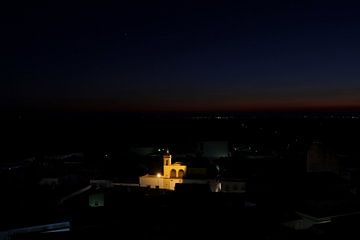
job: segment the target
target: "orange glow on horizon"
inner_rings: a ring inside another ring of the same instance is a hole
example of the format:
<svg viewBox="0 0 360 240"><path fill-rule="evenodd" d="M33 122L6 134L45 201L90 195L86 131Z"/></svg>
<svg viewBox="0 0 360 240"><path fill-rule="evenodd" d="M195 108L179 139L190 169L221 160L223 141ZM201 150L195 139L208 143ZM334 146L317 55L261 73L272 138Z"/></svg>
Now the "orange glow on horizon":
<svg viewBox="0 0 360 240"><path fill-rule="evenodd" d="M284 98L263 99L259 98L253 99L215 99L201 99L195 100L189 99L182 101L171 101L173 102L161 101L158 99L148 99L148 101L139 101L136 103L116 101L101 100L97 101L94 99L87 101L75 102L69 102L62 104L58 104L55 106L44 106L39 110L48 110L46 109L65 111L80 111L103 112L203 112L250 111L280 111L325 110L360 110L360 98L358 99L352 96L347 97L329 98L322 99L318 98L301 99L297 98L288 99Z"/></svg>

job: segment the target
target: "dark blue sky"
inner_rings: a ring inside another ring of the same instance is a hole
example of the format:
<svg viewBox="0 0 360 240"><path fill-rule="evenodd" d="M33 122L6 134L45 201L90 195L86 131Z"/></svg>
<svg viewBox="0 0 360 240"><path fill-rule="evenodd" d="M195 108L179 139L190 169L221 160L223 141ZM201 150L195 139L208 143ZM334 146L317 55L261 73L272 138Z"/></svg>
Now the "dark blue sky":
<svg viewBox="0 0 360 240"><path fill-rule="evenodd" d="M315 108L360 107L360 4L343 1L332 2L328 1L220 1L212 3L206 2L184 1L118 1L103 3L66 3L62 1L46 1L36 3L23 2L2 8L1 26L2 36L2 67L0 88L2 107L10 108L123 111L128 110L201 110L239 110Z"/></svg>

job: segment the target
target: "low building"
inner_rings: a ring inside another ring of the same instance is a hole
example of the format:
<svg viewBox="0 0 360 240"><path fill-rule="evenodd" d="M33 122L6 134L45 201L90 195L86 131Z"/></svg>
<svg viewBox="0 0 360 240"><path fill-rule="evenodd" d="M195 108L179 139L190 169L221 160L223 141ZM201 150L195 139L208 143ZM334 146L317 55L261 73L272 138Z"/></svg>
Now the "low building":
<svg viewBox="0 0 360 240"><path fill-rule="evenodd" d="M171 154L167 151L163 156L163 174L159 173L155 175L146 174L146 175L140 177L139 182L140 180L140 187L158 188L162 189L175 190L175 185L178 183L183 183L183 179L186 174L187 166L180 162L171 163L172 158Z"/></svg>
<svg viewBox="0 0 360 240"><path fill-rule="evenodd" d="M89 206L92 207L104 207L105 203L105 196L104 192L100 191L96 191L98 192L91 192L89 195Z"/></svg>
<svg viewBox="0 0 360 240"><path fill-rule="evenodd" d="M140 187L156 188L163 189L171 190L175 190L176 184L184 184L182 183L190 184L209 184L212 191L219 191L219 183L215 180L209 179L203 178L205 179L199 179L187 178L187 172L189 169L187 165L181 162L172 163L172 158L171 154L167 151L163 156L163 174L159 173L153 175L147 174L139 178Z"/></svg>
<svg viewBox="0 0 360 240"><path fill-rule="evenodd" d="M89 183L97 188L109 188L113 187L113 184L111 180L103 179L91 179Z"/></svg>
<svg viewBox="0 0 360 240"><path fill-rule="evenodd" d="M39 185L44 186L49 186L53 188L55 188L58 184L59 186L59 178L43 178L39 181Z"/></svg>
<svg viewBox="0 0 360 240"><path fill-rule="evenodd" d="M314 141L311 145L307 153L307 172L311 173L312 172L330 172L339 173L339 164L334 151L318 141Z"/></svg>
<svg viewBox="0 0 360 240"><path fill-rule="evenodd" d="M246 180L240 179L222 179L221 182L221 192L236 193L245 193L246 191Z"/></svg>

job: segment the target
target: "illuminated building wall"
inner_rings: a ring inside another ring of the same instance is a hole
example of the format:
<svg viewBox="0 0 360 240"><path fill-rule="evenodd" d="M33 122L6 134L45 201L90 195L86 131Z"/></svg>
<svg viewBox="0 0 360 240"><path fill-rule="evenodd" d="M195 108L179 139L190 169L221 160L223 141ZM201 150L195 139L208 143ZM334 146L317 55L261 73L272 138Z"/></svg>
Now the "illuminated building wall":
<svg viewBox="0 0 360 240"><path fill-rule="evenodd" d="M194 184L209 184L211 191L215 192L219 192L221 188L219 183L215 180L203 179L193 179L183 178L186 176L188 168L185 164L179 162L171 163L171 156L168 151L167 153L163 155L163 176L159 173L156 175L150 175L148 174L140 177L139 179L140 187L158 188L160 189L175 190L176 183L183 184L181 183Z"/></svg>
<svg viewBox="0 0 360 240"><path fill-rule="evenodd" d="M176 183L183 183L183 179L186 175L187 167L185 164L178 162L172 163L172 158L171 153L170 155L168 151L163 155L163 174L158 173L157 175L150 175L148 174L144 176L141 176L139 180L140 182L140 187L160 188L161 189L175 190L175 187Z"/></svg>

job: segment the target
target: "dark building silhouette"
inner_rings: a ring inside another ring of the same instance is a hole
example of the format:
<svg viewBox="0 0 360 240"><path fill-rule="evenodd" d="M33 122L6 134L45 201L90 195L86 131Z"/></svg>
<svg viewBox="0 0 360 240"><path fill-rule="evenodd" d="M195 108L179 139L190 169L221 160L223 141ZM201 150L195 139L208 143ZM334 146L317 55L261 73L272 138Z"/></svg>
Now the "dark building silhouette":
<svg viewBox="0 0 360 240"><path fill-rule="evenodd" d="M307 172L330 172L339 173L339 165L334 152L319 141L313 141L313 142L310 147L307 154L307 162L306 166L307 168Z"/></svg>

